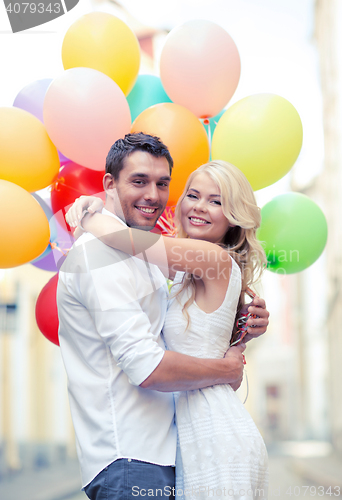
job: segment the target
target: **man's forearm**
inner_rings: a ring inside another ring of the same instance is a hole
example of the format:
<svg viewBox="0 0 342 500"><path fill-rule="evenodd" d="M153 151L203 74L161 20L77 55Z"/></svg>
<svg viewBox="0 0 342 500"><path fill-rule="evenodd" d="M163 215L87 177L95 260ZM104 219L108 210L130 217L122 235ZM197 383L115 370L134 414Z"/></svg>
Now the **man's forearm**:
<svg viewBox="0 0 342 500"><path fill-rule="evenodd" d="M194 390L219 384L236 384L242 378L243 366L242 355L239 349L235 349L230 356L222 359L203 359L185 355L171 351L166 351L161 362L151 374L140 386L143 388L166 392Z"/></svg>

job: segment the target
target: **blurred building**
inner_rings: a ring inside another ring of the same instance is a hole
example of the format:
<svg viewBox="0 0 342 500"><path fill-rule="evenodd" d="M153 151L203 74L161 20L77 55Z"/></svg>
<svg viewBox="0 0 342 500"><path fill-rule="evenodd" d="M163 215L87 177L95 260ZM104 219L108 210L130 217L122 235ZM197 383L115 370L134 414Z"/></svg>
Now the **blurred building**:
<svg viewBox="0 0 342 500"><path fill-rule="evenodd" d="M315 30L312 42L316 44L323 102L323 119L325 154L323 167L319 176L299 185L296 181L296 175L292 174L292 189L306 194L321 207L328 221L328 240L326 249L318 261L308 269L296 275L278 276L267 272L260 294L266 298L268 308L271 312L271 322L268 334L249 348L251 354L247 369L249 375L250 397L246 403L268 443L279 440L317 440L331 442L335 452L342 456L342 391L341 386L342 368L342 331L340 320L342 309L342 226L341 222L342 204L341 190L342 186L342 5L339 0L317 0L315 6Z"/></svg>
<svg viewBox="0 0 342 500"><path fill-rule="evenodd" d="M331 425L331 439L335 449L342 455L342 391L341 387L342 369L342 329L340 319L342 311L342 254L341 250L342 236L342 226L341 222L342 204L341 190L342 186L342 35L341 31L342 21L342 6L339 0L316 0L316 38L320 59L321 81L323 97L325 150L325 163L323 173L317 180L311 190L313 196L319 196L324 204L325 212L329 222L329 235L326 256L326 266L325 270L327 281L326 298L327 302L326 319L326 325L329 344L329 373L327 389L329 400L329 421Z"/></svg>
<svg viewBox="0 0 342 500"><path fill-rule="evenodd" d="M28 264L14 269L0 270L0 436L0 475L17 471L24 468L47 466L75 455L74 435L68 406L66 380L59 349L45 338L38 329L35 318L35 303L42 288L51 277L52 273L40 270Z"/></svg>

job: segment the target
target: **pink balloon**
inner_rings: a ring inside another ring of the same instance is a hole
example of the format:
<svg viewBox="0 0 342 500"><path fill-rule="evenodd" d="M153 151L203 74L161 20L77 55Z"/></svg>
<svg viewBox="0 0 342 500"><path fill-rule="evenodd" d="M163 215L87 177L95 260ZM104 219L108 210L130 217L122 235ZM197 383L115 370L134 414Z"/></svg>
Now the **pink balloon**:
<svg viewBox="0 0 342 500"><path fill-rule="evenodd" d="M231 98L235 91L239 81L241 68L239 53L233 40L223 28L212 22L204 20L192 20L171 31L166 40L160 59L160 76L166 92L173 102L182 105L187 108L200 118L212 117L219 113Z"/></svg>
<svg viewBox="0 0 342 500"><path fill-rule="evenodd" d="M125 96L117 84L108 76L94 69L77 67L67 70L53 81L46 92L43 109L44 121L48 134L55 145L65 156L78 164L94 170L103 170L108 152L113 143L130 131L131 121L130 110Z"/></svg>

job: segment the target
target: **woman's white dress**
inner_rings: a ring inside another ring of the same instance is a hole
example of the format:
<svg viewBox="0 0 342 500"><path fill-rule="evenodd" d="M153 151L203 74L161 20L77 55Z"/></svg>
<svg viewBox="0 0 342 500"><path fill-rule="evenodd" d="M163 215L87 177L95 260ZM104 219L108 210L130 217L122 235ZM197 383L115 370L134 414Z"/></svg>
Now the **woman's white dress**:
<svg viewBox="0 0 342 500"><path fill-rule="evenodd" d="M177 452L176 477L176 500L198 500L225 496L231 500L253 499L260 500L267 497L268 473L267 451L263 440L253 420L230 385L218 385L202 389L175 393L176 420L179 440ZM188 309L191 322L189 329L185 331L187 322L181 309L191 293L189 289L180 293L179 298L171 299L163 331L165 341L168 349L200 358L222 358L229 347L241 286L241 271L236 263L232 258L232 273L224 301L218 309L211 313L205 313L194 302ZM177 273L172 291L176 292L184 273Z"/></svg>

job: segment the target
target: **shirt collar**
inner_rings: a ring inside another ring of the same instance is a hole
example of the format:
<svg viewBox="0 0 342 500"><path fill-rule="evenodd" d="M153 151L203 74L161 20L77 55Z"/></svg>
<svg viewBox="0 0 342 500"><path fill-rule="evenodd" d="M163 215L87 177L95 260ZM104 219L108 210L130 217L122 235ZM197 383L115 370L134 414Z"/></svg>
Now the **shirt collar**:
<svg viewBox="0 0 342 500"><path fill-rule="evenodd" d="M111 216L112 217L119 221L120 223L126 227L127 227L127 224L121 219L116 215L105 208L102 209L102 214Z"/></svg>

